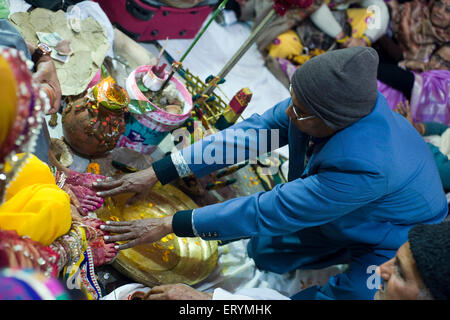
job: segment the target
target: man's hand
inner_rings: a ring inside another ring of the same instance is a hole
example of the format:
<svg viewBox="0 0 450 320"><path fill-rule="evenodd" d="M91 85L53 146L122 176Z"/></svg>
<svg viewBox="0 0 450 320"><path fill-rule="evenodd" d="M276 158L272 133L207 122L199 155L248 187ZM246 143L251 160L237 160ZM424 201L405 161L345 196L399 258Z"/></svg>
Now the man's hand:
<svg viewBox="0 0 450 320"><path fill-rule="evenodd" d="M33 75L33 79L44 87L48 86L51 91L54 95L52 99L49 97L51 101L51 107L47 114L55 113L59 110L61 101L61 90L60 83L58 79L55 66L51 57L49 56L42 56L36 63L36 71Z"/></svg>
<svg viewBox="0 0 450 320"><path fill-rule="evenodd" d="M100 229L112 233L117 233L118 235L104 237L105 242L129 241L127 243L119 245L115 248L119 250L127 249L141 244L150 243L160 240L163 237L168 234L173 233L172 224L172 215L164 218L153 218L140 220L126 221L121 221L117 222L113 221L107 221L106 225L102 225Z"/></svg>
<svg viewBox="0 0 450 320"><path fill-rule="evenodd" d="M152 166L150 168L133 173L127 174L118 179L107 178L106 180L94 182L92 185L95 189L100 190L97 195L101 197L106 197L129 192L134 192L137 194L127 202L128 204L132 204L147 194L156 183L158 180Z"/></svg>
<svg viewBox="0 0 450 320"><path fill-rule="evenodd" d="M154 286L144 297L144 300L212 300L213 294L211 293L205 293L192 288L184 284L170 284L168 285Z"/></svg>

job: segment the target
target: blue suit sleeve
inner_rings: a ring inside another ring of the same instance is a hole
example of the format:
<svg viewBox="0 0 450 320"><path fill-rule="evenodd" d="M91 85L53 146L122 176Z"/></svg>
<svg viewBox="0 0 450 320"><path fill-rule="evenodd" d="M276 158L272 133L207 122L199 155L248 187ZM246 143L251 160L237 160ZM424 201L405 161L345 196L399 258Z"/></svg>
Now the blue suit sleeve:
<svg viewBox="0 0 450 320"><path fill-rule="evenodd" d="M286 111L291 102L291 99L286 99L265 112L261 115L255 114L246 120L234 125L227 129L212 135L206 137L190 146L181 150L182 155L191 170L197 177L201 177L224 167L247 160L252 160L261 155L285 145L288 143L288 136L289 120Z"/></svg>
<svg viewBox="0 0 450 320"><path fill-rule="evenodd" d="M303 179L299 179L283 184L275 186L273 190L254 194L250 196L232 199L225 202L204 207L195 210L193 220L195 228L201 236L210 233L218 235L207 239L231 240L251 236L273 236L291 233L309 227L325 224L351 212L356 209L378 198L386 189L386 179L374 170L359 171L360 163L345 159L346 168L356 168L352 171L326 170Z"/></svg>

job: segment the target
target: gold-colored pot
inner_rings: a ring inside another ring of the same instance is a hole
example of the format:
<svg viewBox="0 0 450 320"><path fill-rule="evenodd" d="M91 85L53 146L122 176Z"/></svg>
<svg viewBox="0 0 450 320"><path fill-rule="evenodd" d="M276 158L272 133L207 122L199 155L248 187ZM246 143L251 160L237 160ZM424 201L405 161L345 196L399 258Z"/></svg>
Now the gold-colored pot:
<svg viewBox="0 0 450 320"><path fill-rule="evenodd" d="M218 248L217 241L206 241L199 238L180 238L171 233L154 243L141 245L121 251L112 265L120 272L134 280L150 287L163 284L183 283L193 285L205 279L213 270L217 264L218 254ZM151 218L161 218L181 210L193 209L197 207L194 201L178 189L170 185L162 186L158 183L152 190L147 199L125 208L125 203L133 195L125 194L105 199L104 205L96 212L98 217L104 221L113 220L126 221Z"/></svg>

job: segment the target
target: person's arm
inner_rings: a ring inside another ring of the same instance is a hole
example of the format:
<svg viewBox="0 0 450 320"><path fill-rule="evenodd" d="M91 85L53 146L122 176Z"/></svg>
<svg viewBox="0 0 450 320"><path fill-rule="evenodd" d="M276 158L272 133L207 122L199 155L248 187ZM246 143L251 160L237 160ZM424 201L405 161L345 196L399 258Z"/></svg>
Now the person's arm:
<svg viewBox="0 0 450 320"><path fill-rule="evenodd" d="M187 176L193 173L199 177L224 167L247 159L253 155L254 157L287 144L288 140L289 119L285 112L292 100L286 99L267 111L262 115L255 114L250 118L214 135L205 138L179 151L174 152L160 160L155 162L147 169L125 175L118 179L111 178L93 183L93 187L98 190L97 195L103 197L111 196L127 192L135 192L136 196L132 198L130 204L151 189L155 183L159 181L164 185L181 177ZM260 143L264 142L266 137L267 151L260 147ZM244 140L246 131L252 133ZM274 143L270 143L272 137L276 138Z"/></svg>
<svg viewBox="0 0 450 320"><path fill-rule="evenodd" d="M249 118L226 129L215 134L206 137L199 141L152 164L153 169L158 179L162 184L166 184L180 177L184 177L193 174L197 177L201 177L207 174L236 163L255 158L260 155L276 149L287 144L288 140L288 134L289 120L286 114L286 110L291 103L291 99L286 99L267 111L263 115L254 114Z"/></svg>
<svg viewBox="0 0 450 320"><path fill-rule="evenodd" d="M42 56L38 61L34 61L36 67L36 71L33 75L33 79L40 84L50 101L51 107L48 113L54 113L59 110L61 98L61 90L59 80L58 80L55 66L51 57L46 56ZM14 26L6 19L0 19L0 46L11 47L23 52L30 61L36 47L26 42Z"/></svg>
<svg viewBox="0 0 450 320"><path fill-rule="evenodd" d="M36 68L36 72L32 74L34 80L41 85L41 87L47 95L49 99L51 107L47 114L52 114L58 112L61 102L61 98L62 94L59 80L57 76L56 68L52 59L50 56L42 56L39 60L35 62Z"/></svg>
<svg viewBox="0 0 450 320"><path fill-rule="evenodd" d="M281 235L305 228L325 224L338 218L372 201L381 195L386 190L386 179L379 174L373 165L373 170L367 170L368 164L362 164L351 159L342 159L329 164L331 170L321 169L322 172L304 179L299 179L275 186L273 190L254 194L250 196L233 199L220 203L195 209L194 213L185 212L179 216L175 214L173 222L173 231L180 236L199 236L207 240L229 240L243 238L251 236L270 236ZM336 170L336 168L346 168L342 171Z"/></svg>
<svg viewBox="0 0 450 320"><path fill-rule="evenodd" d="M137 245L156 241L169 233L173 232L180 237L200 237L206 240L231 240L255 236L273 236L286 234L306 228L325 224L351 212L376 199L385 192L387 185L385 177L380 175L375 165L347 158L331 159L321 166L318 174L303 179L299 179L283 184L276 185L271 191L257 193L250 196L236 198L220 203L198 208L194 210L179 211L173 216L160 219L150 219L117 222L109 221L101 229L118 234L107 238L106 242L130 241L115 247L120 250L130 248Z"/></svg>
<svg viewBox="0 0 450 320"><path fill-rule="evenodd" d="M248 159L253 154L255 158L261 153L265 153L287 144L288 138L289 119L285 112L292 100L286 99L267 111L262 115L255 114L250 118L216 134L211 138L204 139L180 151L174 153L154 163L147 169L125 175L118 179L109 178L105 180L94 182L93 187L98 190L97 195L101 197L106 197L128 192L137 193L127 202L130 204L144 197L158 181L166 184L180 177L184 177L193 173L198 177L235 163ZM174 217L167 217L167 219L160 219L148 227L152 229L158 229L161 234L172 233L175 229L182 233L192 232L191 224L184 224L185 216L192 216L192 210L177 212ZM143 226L136 224L131 236L132 239L142 239L137 241L119 246L121 250L148 240ZM104 228L113 232L120 231L122 227L129 227L129 223L121 224L108 223ZM269 146L267 151L259 145L264 142ZM250 130L257 134L248 135L248 139L243 139ZM222 160L215 163L208 163L208 160L217 160ZM214 159L202 155L210 155L214 153ZM274 143L270 143L272 137L276 138ZM201 155L197 162L196 155ZM238 158L240 153L243 159ZM114 243L117 240L109 240ZM277 130L275 133L270 130ZM190 227L190 230L183 230Z"/></svg>

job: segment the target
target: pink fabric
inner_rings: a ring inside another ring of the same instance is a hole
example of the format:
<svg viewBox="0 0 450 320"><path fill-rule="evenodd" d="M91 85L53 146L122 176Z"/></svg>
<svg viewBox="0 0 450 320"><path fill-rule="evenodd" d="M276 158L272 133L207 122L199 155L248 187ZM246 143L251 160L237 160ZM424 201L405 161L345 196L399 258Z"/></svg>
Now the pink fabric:
<svg viewBox="0 0 450 320"><path fill-rule="evenodd" d="M156 110L148 113L141 117L147 118L152 123L156 126L153 130L162 131L165 129L172 130L177 128L182 124L190 117L192 108L193 108L192 96L184 85L176 77L172 77L170 81L173 83L178 91L182 96L185 102L188 105L184 114L175 114L167 112L152 103ZM135 69L129 76L126 82L126 88L132 99L143 100L151 103L139 89L136 82L136 74L147 72L153 67L150 65L143 65ZM165 76L167 76L169 72L165 71Z"/></svg>
<svg viewBox="0 0 450 320"><path fill-rule="evenodd" d="M290 61L286 59L282 58L277 58L277 60L281 68L285 73L290 81L290 80L292 77L297 68L297 66Z"/></svg>
<svg viewBox="0 0 450 320"><path fill-rule="evenodd" d="M450 89L450 71L444 70L431 70L419 74L415 74L415 79L411 97L410 106L414 122L434 121L450 125L450 101L449 97ZM402 93L378 81L378 89L386 98L390 108L395 109L399 101L407 101Z"/></svg>
<svg viewBox="0 0 450 320"><path fill-rule="evenodd" d="M96 74L88 85L88 89L94 86L98 83L100 82L101 78L101 69L98 69L97 73Z"/></svg>

